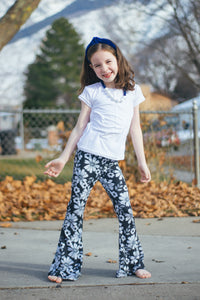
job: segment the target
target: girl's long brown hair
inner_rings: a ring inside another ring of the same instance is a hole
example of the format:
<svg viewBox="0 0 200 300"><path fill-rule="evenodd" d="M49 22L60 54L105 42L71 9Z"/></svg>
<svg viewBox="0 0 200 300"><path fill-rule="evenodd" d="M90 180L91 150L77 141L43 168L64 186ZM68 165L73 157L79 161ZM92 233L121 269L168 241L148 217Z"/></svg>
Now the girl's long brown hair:
<svg viewBox="0 0 200 300"><path fill-rule="evenodd" d="M98 82L100 82L100 80L96 75L92 68L90 66L90 60L93 54L99 50L103 50L111 52L116 58L118 63L118 73L115 79L115 87L118 89L123 89L127 91L130 90L134 90L135 81L134 80L134 72L131 68L128 62L116 44L116 50L110 46L106 44L103 44L99 43L90 47L87 52L87 57L85 56L82 67L81 78L81 87L79 91L79 95L82 92L85 86Z"/></svg>

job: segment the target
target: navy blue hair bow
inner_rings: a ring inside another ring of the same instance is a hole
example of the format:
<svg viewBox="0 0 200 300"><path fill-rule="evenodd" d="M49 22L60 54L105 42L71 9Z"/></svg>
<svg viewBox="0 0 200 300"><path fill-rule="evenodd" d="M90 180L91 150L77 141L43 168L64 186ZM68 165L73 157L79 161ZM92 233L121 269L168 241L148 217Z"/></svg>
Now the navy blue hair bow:
<svg viewBox="0 0 200 300"><path fill-rule="evenodd" d="M116 46L111 40L103 38L95 37L93 37L93 38L86 48L85 55L85 56L89 63L89 60L87 56L88 51L90 47L96 44L103 43L101 44L106 44L110 46L116 50Z"/></svg>

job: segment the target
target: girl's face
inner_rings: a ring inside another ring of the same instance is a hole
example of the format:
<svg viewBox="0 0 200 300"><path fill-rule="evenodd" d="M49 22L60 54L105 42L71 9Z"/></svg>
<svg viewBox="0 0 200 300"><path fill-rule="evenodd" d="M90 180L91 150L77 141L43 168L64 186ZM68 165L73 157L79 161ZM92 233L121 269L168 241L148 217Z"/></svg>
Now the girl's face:
<svg viewBox="0 0 200 300"><path fill-rule="evenodd" d="M91 67L94 71L97 77L104 82L105 86L111 88L115 88L115 83L114 81L118 73L118 65L116 57L110 52L105 50L98 50L98 51L94 53L91 57L90 62L91 60Z"/></svg>

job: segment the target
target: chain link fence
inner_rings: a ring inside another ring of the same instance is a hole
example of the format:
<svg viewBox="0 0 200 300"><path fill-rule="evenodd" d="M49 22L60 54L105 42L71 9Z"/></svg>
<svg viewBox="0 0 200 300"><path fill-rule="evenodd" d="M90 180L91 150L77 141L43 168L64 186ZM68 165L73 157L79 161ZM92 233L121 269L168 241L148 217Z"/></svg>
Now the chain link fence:
<svg viewBox="0 0 200 300"><path fill-rule="evenodd" d="M71 131L75 125L79 114L79 110L25 110L0 110L0 181L7 176L11 176L16 179L22 179L26 176L36 176L38 180L43 180L47 177L43 173L45 164L51 159L57 157L64 147ZM188 110L180 112L170 111L141 111L141 122L144 138L146 156L155 180L169 180L173 179L184 181L191 183L195 176L194 163L194 116L193 112ZM73 164L73 159L67 165L61 175L55 180L59 182L64 182L71 179ZM129 138L127 144L126 163L129 165L133 164L134 157L132 147Z"/></svg>

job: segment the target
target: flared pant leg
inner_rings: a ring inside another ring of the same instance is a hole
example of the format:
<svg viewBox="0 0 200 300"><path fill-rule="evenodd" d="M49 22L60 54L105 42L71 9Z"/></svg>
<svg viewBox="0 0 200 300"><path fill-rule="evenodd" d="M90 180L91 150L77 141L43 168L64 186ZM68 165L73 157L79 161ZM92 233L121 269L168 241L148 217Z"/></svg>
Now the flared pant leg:
<svg viewBox="0 0 200 300"><path fill-rule="evenodd" d="M100 172L99 167L98 161L93 157L89 154L85 153L79 150L76 154L74 162L74 168L72 181L72 185L71 198L67 208L65 219L62 227L56 253L48 274L50 275L59 276L64 280L77 280L80 275L82 265L83 257L82 227L83 223L83 216L86 203L90 192L97 179Z"/></svg>
<svg viewBox="0 0 200 300"><path fill-rule="evenodd" d="M124 277L129 276L135 274L136 270L145 268L143 263L144 255L136 230L134 218L130 202L127 185L126 185L124 177L120 168L116 161L111 168L102 174L100 181L111 199L116 213L119 221L119 269L116 274L116 277Z"/></svg>

